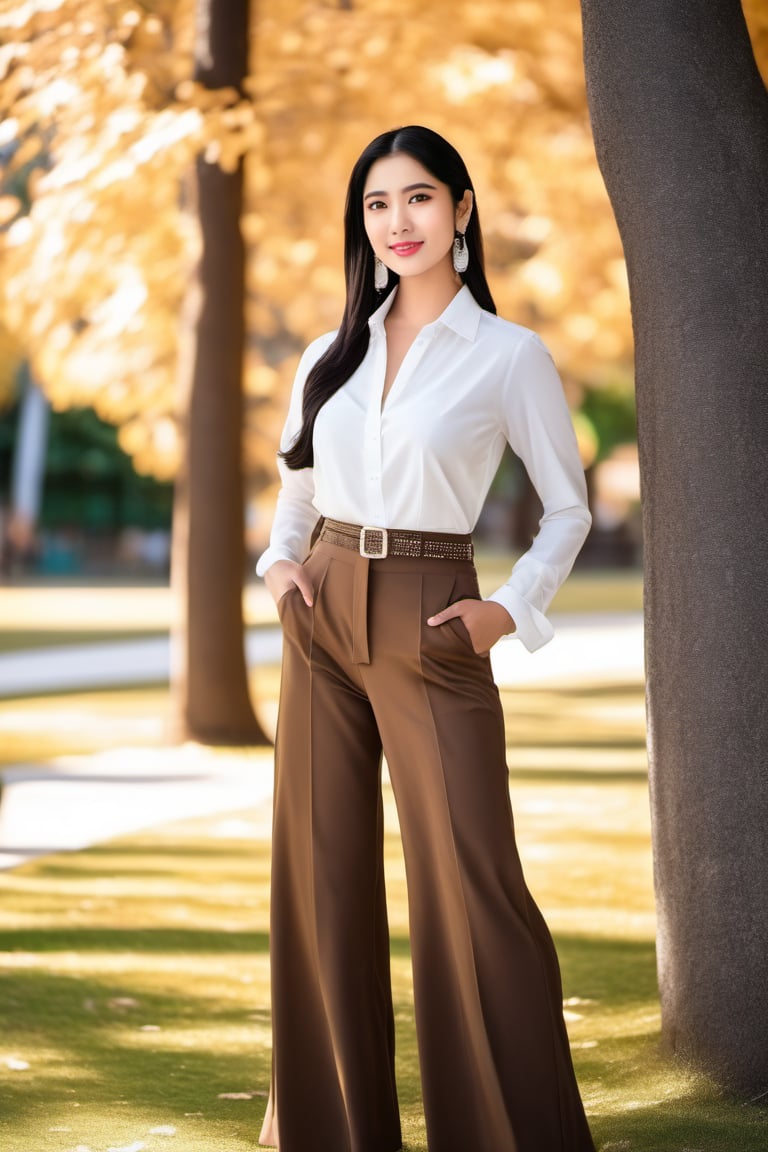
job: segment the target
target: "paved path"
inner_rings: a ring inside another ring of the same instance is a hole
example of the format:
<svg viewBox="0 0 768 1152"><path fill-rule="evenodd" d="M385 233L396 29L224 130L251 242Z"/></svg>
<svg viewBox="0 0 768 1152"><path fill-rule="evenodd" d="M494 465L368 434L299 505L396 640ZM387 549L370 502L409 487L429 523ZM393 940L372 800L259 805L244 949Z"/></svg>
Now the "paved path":
<svg viewBox="0 0 768 1152"><path fill-rule="evenodd" d="M80 849L90 844L172 820L260 806L270 800L273 758L269 749L241 755L213 753L192 744L180 747L116 749L98 755L60 758L46 765L10 767L0 772L0 868L10 868L34 857L60 851ZM639 614L555 616L556 639L531 657L516 640L502 641L493 651L493 664L498 683L503 686L598 680L639 681L643 674L642 620ZM168 641L160 638L0 655L0 697L168 680L170 654ZM246 640L249 663L272 663L280 657L280 633L278 628L253 629Z"/></svg>
<svg viewBox="0 0 768 1152"><path fill-rule="evenodd" d="M169 638L165 636L132 640L90 643L73 646L61 646L49 649L36 649L0 654L0 697L21 696L66 690L88 690L93 688L167 682L169 678L171 651ZM246 639L247 659L251 665L279 662L281 646L280 630L274 627L249 630Z"/></svg>
<svg viewBox="0 0 768 1152"><path fill-rule="evenodd" d="M529 683L574 676L582 677L614 675L643 676L642 621L639 613L562 615L553 617L556 629L555 639L531 657L517 640L502 641L493 651L494 672L500 682ZM125 641L87 644L0 654L0 698L104 687L168 682L170 665L170 641L166 636ZM246 639L247 661L252 666L280 661L281 635L277 626L249 630Z"/></svg>
<svg viewBox="0 0 768 1152"><path fill-rule="evenodd" d="M57 852L79 850L92 844L166 822L258 807L270 800L272 784L272 755L270 749L258 749L244 756L213 754L195 744L178 747L150 748L121 748L93 755L62 757L51 763L3 770L0 806L0 869L12 868L33 858Z"/></svg>

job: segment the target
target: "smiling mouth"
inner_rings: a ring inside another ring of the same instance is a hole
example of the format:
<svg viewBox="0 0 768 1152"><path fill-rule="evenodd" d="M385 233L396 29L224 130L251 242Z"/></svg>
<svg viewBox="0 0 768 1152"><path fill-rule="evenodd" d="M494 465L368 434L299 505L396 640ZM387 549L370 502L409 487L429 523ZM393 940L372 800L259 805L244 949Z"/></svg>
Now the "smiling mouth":
<svg viewBox="0 0 768 1152"><path fill-rule="evenodd" d="M390 250L396 254L402 256L406 256L419 251L423 244L423 242L409 242L406 243L391 245Z"/></svg>

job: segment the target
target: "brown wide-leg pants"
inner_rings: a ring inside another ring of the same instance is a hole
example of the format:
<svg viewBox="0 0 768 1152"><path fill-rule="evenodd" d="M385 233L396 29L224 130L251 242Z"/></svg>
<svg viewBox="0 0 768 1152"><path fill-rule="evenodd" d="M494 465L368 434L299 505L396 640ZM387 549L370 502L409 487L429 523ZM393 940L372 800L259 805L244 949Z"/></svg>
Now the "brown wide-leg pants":
<svg viewBox="0 0 768 1152"><path fill-rule="evenodd" d="M397 804L407 871L416 1022L429 1149L437 1152L594 1152L576 1084L563 1019L559 969L551 937L525 884L517 853L509 797L502 709L487 657L476 656L460 620L430 628L425 619L458 599L480 596L472 563L390 557L372 561L320 539L305 564L316 590L312 609L294 588L278 604L284 632L284 658L276 750L271 917L273 1048L272 1098L261 1141L279 1144L280 1152L394 1152L402 1146L394 1072L394 1033L384 879L380 764L384 749Z"/></svg>

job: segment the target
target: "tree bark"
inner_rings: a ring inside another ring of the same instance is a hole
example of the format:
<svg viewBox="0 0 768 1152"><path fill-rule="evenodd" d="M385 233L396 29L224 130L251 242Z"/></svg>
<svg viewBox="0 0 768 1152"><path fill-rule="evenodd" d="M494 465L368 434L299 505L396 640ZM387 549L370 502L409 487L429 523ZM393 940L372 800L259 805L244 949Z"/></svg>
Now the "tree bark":
<svg viewBox="0 0 768 1152"><path fill-rule="evenodd" d="M174 674L177 722L181 735L207 743L230 744L267 742L250 703L245 657L242 589L245 570L244 495L242 464L244 305L244 247L240 229L243 183L242 164L231 174L198 157L191 183L200 225L202 248L197 272L185 307L189 346L182 355L182 384L187 394L185 463L178 481L174 514L174 581L180 606ZM198 4L195 78L208 87L240 86L247 71L249 0L203 0Z"/></svg>
<svg viewBox="0 0 768 1152"><path fill-rule="evenodd" d="M768 232L768 97L757 70L739 0L582 0L587 84L597 153L624 243L632 299L645 545L646 662L650 772L663 1034L670 1048L742 1095L754 1098L768 1091L768 834Z"/></svg>

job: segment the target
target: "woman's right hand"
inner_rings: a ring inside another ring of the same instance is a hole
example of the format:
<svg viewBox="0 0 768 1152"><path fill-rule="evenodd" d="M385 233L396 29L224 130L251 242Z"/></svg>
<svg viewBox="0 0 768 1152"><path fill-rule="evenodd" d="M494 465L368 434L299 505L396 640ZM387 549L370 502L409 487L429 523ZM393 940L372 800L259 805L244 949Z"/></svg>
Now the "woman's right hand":
<svg viewBox="0 0 768 1152"><path fill-rule="evenodd" d="M265 585L276 604L294 585L298 588L307 606L311 607L313 603L313 587L303 566L290 560L278 560L268 568L264 576Z"/></svg>

